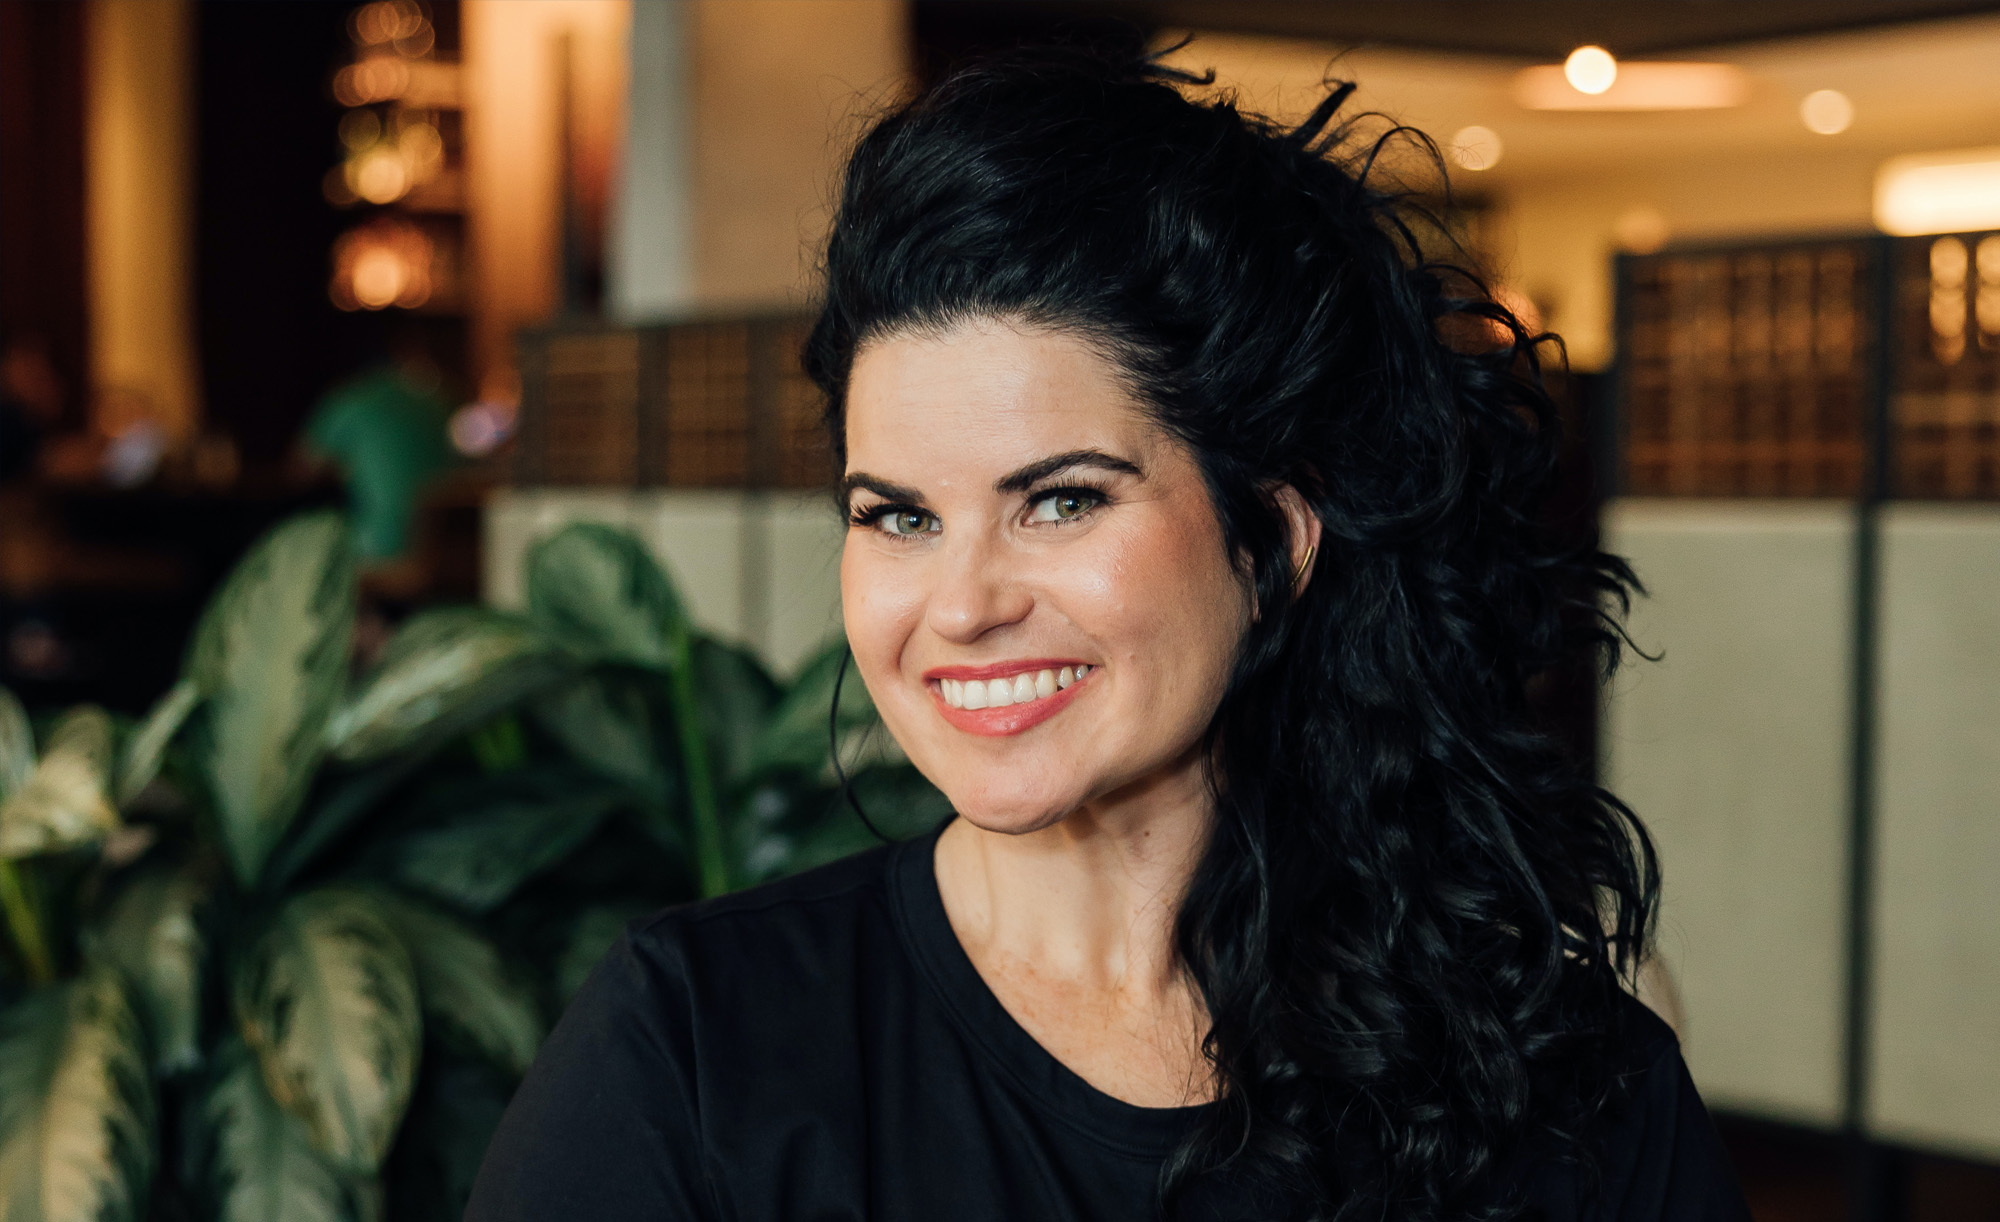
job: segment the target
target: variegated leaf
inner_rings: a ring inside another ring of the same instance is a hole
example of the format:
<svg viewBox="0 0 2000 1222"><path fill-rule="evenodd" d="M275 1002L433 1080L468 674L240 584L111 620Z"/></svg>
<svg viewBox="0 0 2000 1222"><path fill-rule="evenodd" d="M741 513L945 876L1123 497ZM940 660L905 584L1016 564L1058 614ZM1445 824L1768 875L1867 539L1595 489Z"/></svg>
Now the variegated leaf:
<svg viewBox="0 0 2000 1222"><path fill-rule="evenodd" d="M354 611L355 567L347 522L335 513L315 513L285 522L251 550L208 606L197 629L186 672L206 703L196 723L195 759L208 784L227 852L239 882L250 886L298 810L325 749L325 723L342 690Z"/></svg>
<svg viewBox="0 0 2000 1222"><path fill-rule="evenodd" d="M377 896L377 910L399 934L414 964L422 1006L428 1019L448 1041L517 1075L524 1074L535 1056L545 1030L532 994L508 973L495 946L463 923L409 898L385 893Z"/></svg>
<svg viewBox="0 0 2000 1222"><path fill-rule="evenodd" d="M0 801L25 785L34 768L36 755L32 729L25 711L17 697L8 689L0 686Z"/></svg>
<svg viewBox="0 0 2000 1222"><path fill-rule="evenodd" d="M122 1222L144 1218L153 1163L155 1102L143 1049L143 1035L116 971L99 966L72 983L48 988L17 1005L0 1023L0 1171L0 1222Z"/></svg>
<svg viewBox="0 0 2000 1222"><path fill-rule="evenodd" d="M314 1150L301 1123L272 1099L262 1080L257 1060L239 1039L226 1040L217 1056L217 1076L202 1105L203 1117L213 1136L208 1169L219 1222L352 1222L373 1214L372 1185L340 1173Z"/></svg>
<svg viewBox="0 0 2000 1222"><path fill-rule="evenodd" d="M528 621L490 608L441 608L413 616L391 639L378 666L357 693L335 712L328 724L328 747L342 760L363 761L387 755L441 729L454 732L468 728L530 692L573 669L569 659Z"/></svg>
<svg viewBox="0 0 2000 1222"><path fill-rule="evenodd" d="M159 701L126 740L117 771L116 800L121 807L131 802L157 775L167 748L200 700L200 691L192 681L183 678Z"/></svg>
<svg viewBox="0 0 2000 1222"><path fill-rule="evenodd" d="M413 1088L421 1041L421 1015L410 958L401 941L365 893L326 887L288 901L237 967L233 984L234 1007L243 1035L256 1054L272 1098L302 1121L313 1147L346 1174L373 1175L388 1150Z"/></svg>
<svg viewBox="0 0 2000 1222"><path fill-rule="evenodd" d="M194 866L170 870L150 870L128 884L113 902L103 921L87 940L91 959L116 966L131 984L133 999L150 1033L154 1065L160 1074L172 1075L196 1068L201 1060L200 1028L202 971L208 952L198 915L210 892L210 884Z"/></svg>
<svg viewBox="0 0 2000 1222"><path fill-rule="evenodd" d="M528 555L526 580L529 608L534 618L567 644L605 659L662 669L672 664L677 636L687 628L686 613L670 579L633 534L598 523L575 523L535 545Z"/></svg>
<svg viewBox="0 0 2000 1222"><path fill-rule="evenodd" d="M53 727L39 762L22 786L0 804L0 858L12 858L57 851L100 840L119 826L119 819L106 790L113 753L113 724L103 709L86 705L66 713Z"/></svg>

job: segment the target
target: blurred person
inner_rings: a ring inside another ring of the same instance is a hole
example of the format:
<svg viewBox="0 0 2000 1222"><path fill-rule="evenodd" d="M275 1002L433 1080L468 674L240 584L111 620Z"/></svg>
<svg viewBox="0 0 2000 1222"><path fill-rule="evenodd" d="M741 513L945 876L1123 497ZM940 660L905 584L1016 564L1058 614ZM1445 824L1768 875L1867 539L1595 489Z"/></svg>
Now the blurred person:
<svg viewBox="0 0 2000 1222"><path fill-rule="evenodd" d="M1139 56L1040 50L961 70L877 122L852 155L827 252L822 310L806 352L844 469L843 615L856 667L892 736L957 811L937 832L736 896L671 910L633 924L577 995L508 1109L473 1192L468 1219L1486 1219L1744 1220L1747 1211L1669 1029L1628 992L1647 954L1659 883L1648 839L1633 815L1533 727L1526 683L1580 649L1616 662L1618 606L1636 584L1617 557L1554 542L1536 523L1557 471L1557 416L1537 372L1538 337L1463 274L1422 263L1397 196L1370 179L1371 149L1340 120L1343 85L1295 130L1181 93L1189 79Z"/></svg>
<svg viewBox="0 0 2000 1222"><path fill-rule="evenodd" d="M308 457L337 465L347 485L358 551L365 560L386 561L402 557L409 548L411 529L424 488L452 464L447 431L449 405L441 393L441 375L418 345L400 343L391 359L359 373L329 390L316 406L306 426L303 446Z"/></svg>

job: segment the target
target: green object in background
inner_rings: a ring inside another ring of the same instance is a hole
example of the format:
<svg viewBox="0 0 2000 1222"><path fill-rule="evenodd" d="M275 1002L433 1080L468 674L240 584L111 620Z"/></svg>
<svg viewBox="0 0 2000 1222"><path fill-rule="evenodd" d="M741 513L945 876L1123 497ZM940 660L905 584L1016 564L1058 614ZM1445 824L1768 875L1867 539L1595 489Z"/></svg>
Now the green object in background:
<svg viewBox="0 0 2000 1222"><path fill-rule="evenodd" d="M308 449L341 465L348 483L357 549L364 560L390 559L405 552L418 499L427 483L452 463L446 428L449 404L396 367L386 367L362 375L333 389L319 402L307 426Z"/></svg>

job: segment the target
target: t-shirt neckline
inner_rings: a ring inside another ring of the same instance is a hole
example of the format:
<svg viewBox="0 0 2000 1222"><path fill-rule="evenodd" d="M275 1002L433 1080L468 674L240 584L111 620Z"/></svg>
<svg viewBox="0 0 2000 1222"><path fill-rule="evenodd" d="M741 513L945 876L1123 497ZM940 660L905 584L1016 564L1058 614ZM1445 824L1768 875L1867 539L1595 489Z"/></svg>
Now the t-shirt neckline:
<svg viewBox="0 0 2000 1222"><path fill-rule="evenodd" d="M936 880L933 855L937 841L950 819L934 832L895 847L889 867L890 888L900 931L911 956L958 1025L1005 1074L1032 1105L1105 1146L1156 1160L1172 1150L1212 1104L1151 1109L1128 1103L1098 1090L1048 1052L1009 1014L976 969L952 930Z"/></svg>

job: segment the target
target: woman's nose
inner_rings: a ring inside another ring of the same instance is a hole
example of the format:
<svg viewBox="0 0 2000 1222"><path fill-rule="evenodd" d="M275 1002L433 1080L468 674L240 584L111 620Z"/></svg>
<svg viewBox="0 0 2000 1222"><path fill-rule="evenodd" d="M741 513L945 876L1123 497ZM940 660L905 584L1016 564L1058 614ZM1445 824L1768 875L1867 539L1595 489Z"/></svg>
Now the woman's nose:
<svg viewBox="0 0 2000 1222"><path fill-rule="evenodd" d="M1024 620L1034 604L1029 586L1009 565L1005 547L985 542L956 549L948 547L938 556L926 608L927 626L941 638L957 643L972 643L997 628Z"/></svg>

